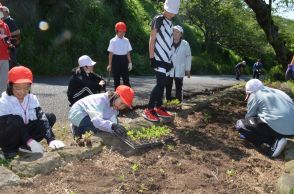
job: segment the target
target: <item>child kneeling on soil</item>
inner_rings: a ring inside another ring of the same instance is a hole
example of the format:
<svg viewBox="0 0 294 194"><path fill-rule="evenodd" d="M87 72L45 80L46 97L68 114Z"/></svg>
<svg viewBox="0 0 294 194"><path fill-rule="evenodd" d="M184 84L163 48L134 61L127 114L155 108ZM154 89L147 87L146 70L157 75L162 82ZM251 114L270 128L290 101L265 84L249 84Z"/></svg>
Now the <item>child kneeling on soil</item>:
<svg viewBox="0 0 294 194"><path fill-rule="evenodd" d="M123 136L126 135L125 129L121 126L117 124L117 119L118 111L128 108L131 108L134 96L134 90L128 86L124 85L121 85L116 88L115 92L109 92L97 94L90 95L76 102L71 108L69 112L69 119L72 125L72 131L74 138L80 138L82 134L86 133L87 131L91 131L97 134L100 130L111 133L115 133Z"/></svg>
<svg viewBox="0 0 294 194"><path fill-rule="evenodd" d="M286 138L294 136L294 121L293 117L294 113L294 104L291 98L287 94L280 90L264 86L260 80L256 79L252 79L246 83L245 89L247 95L245 100L248 100L247 105L247 113L244 119L238 120L236 124L236 129L240 132L240 137L252 142L255 146L259 147L264 143L270 147L269 154L270 157L275 157L279 156L285 147L287 142Z"/></svg>
<svg viewBox="0 0 294 194"><path fill-rule="evenodd" d="M56 121L56 117L53 113L47 114L42 111L37 97L31 93L31 85L33 80L33 76L31 70L23 66L19 66L11 69L8 73L8 84L6 92L3 92L0 101L0 146L4 154L5 158L9 159L14 157L19 149L27 152L40 153L44 153L44 147L38 142L45 138L49 146L53 149L61 148L65 146L63 142L56 140L52 131L52 127Z"/></svg>

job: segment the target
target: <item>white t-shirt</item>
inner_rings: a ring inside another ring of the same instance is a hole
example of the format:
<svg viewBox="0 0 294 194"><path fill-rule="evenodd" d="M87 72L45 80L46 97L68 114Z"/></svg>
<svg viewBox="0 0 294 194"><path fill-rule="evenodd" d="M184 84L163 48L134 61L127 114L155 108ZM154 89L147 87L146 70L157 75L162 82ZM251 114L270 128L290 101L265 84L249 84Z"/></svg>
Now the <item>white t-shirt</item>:
<svg viewBox="0 0 294 194"><path fill-rule="evenodd" d="M132 49L131 45L128 39L124 37L122 38L120 38L116 35L115 37L111 39L109 44L108 51L114 54L115 55L128 55L126 54L132 50Z"/></svg>

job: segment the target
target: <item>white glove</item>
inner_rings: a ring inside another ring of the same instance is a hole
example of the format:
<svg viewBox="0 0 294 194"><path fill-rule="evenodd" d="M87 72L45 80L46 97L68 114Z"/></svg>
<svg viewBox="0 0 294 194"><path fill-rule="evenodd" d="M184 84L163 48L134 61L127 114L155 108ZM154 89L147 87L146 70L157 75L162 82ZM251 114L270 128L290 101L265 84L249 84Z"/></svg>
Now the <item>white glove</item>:
<svg viewBox="0 0 294 194"><path fill-rule="evenodd" d="M100 112L92 110L86 110L86 111L91 119L96 118L94 117L99 116L102 114Z"/></svg>
<svg viewBox="0 0 294 194"><path fill-rule="evenodd" d="M44 149L42 145L40 143L33 139L30 139L27 143L27 145L32 149L30 150L34 153L42 153L42 154L44 153Z"/></svg>
<svg viewBox="0 0 294 194"><path fill-rule="evenodd" d="M62 141L58 140L53 140L49 143L49 147L51 147L53 149L57 149L65 147L65 145Z"/></svg>
<svg viewBox="0 0 294 194"><path fill-rule="evenodd" d="M128 66L128 70L131 71L132 69L132 63L129 63Z"/></svg>

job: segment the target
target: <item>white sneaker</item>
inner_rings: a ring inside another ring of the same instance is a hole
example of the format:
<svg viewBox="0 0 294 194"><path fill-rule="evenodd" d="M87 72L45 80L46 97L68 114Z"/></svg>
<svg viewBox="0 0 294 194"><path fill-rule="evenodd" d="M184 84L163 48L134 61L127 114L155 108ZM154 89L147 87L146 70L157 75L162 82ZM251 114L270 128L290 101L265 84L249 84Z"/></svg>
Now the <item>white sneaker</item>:
<svg viewBox="0 0 294 194"><path fill-rule="evenodd" d="M271 157L276 157L280 155L284 149L287 143L287 140L284 138L280 138L282 139L277 139L271 148Z"/></svg>

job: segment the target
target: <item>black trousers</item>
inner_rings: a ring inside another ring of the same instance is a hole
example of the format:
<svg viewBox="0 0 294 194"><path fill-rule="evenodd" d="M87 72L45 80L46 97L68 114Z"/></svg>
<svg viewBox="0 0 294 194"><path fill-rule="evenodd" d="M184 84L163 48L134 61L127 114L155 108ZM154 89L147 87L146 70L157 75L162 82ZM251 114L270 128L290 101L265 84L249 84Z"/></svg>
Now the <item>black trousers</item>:
<svg viewBox="0 0 294 194"><path fill-rule="evenodd" d="M28 139L23 138L25 137L24 133L26 133L32 138L37 141L41 141L45 136L46 130L43 124L40 120L36 120L32 121L30 120L28 124L24 124L24 122L21 116L15 115L6 115L0 117L0 146L3 152L16 152L21 145L25 145L28 140ZM56 116L55 115L51 113L51 114L46 113L46 116L48 120L51 127L55 124L56 120Z"/></svg>
<svg viewBox="0 0 294 194"><path fill-rule="evenodd" d="M183 83L183 78L173 77L168 76L167 78L166 87L166 100L172 100L172 97L171 92L172 94L173 81L175 81L176 91L176 96L175 94L176 99L178 99L181 103L183 99L182 89Z"/></svg>
<svg viewBox="0 0 294 194"><path fill-rule="evenodd" d="M122 77L124 86L125 85L130 86L129 78L128 63L127 55L113 55L112 62L112 70L114 82L114 88L116 89L120 84L120 78Z"/></svg>
<svg viewBox="0 0 294 194"><path fill-rule="evenodd" d="M156 80L156 84L152 90L151 93L148 105L148 109L153 109L153 108L162 106L163 102L163 97L164 91L167 81L167 77L165 73L163 73L155 71Z"/></svg>
<svg viewBox="0 0 294 194"><path fill-rule="evenodd" d="M239 80L241 72L239 68L235 68L236 79Z"/></svg>
<svg viewBox="0 0 294 194"><path fill-rule="evenodd" d="M253 73L253 78L259 79L260 78L260 74L261 74L260 70L255 70Z"/></svg>
<svg viewBox="0 0 294 194"><path fill-rule="evenodd" d="M260 118L256 117L252 117L250 118L238 120L236 124L236 128L239 132L241 134L249 141L253 143L255 146L259 147L262 143L266 143L272 146L277 139L291 137L294 135L286 135L280 134L274 130L268 125L261 120Z"/></svg>

